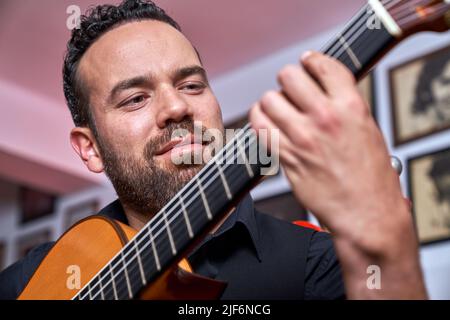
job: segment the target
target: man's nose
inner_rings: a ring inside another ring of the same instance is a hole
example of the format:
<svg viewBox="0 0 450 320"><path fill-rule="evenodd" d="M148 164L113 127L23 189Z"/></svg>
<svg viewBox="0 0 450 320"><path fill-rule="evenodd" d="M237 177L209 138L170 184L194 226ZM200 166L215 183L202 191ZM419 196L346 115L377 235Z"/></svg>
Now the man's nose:
<svg viewBox="0 0 450 320"><path fill-rule="evenodd" d="M174 88L167 88L160 91L158 102L159 108L158 113L156 119L157 124L160 128L164 128L168 122L172 121L179 122L186 117L192 117L192 109L185 99L181 96L183 95Z"/></svg>

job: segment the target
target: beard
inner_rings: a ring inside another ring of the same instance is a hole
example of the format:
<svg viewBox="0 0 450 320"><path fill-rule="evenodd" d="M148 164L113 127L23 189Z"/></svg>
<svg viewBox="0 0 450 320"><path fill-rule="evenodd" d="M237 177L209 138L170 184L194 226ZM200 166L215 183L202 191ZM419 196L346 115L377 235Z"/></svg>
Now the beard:
<svg viewBox="0 0 450 320"><path fill-rule="evenodd" d="M197 164L185 164L177 165L170 163L160 166L155 162L154 157L155 153L163 146L171 140L173 132L178 129L186 130L193 134L194 132L194 122L190 119L185 118L180 122L170 122L165 129L163 134L150 140L145 146L142 157L137 157L129 153L118 151L114 151L113 147L107 142L96 136L99 147L99 151L103 161L105 173L113 185L121 203L125 208L129 208L138 213L145 216L150 216L158 212L186 184L204 167L205 163ZM206 128L202 126L202 133L206 132Z"/></svg>

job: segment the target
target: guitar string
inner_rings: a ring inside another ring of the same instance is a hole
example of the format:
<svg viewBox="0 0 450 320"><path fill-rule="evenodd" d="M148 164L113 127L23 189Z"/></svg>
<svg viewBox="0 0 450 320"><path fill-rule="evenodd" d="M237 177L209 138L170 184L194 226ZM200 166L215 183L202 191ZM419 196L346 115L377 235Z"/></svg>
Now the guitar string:
<svg viewBox="0 0 450 320"><path fill-rule="evenodd" d="M342 49L342 47L341 38L348 39L361 30L365 30L365 28L361 28L363 24L367 21L365 18L365 14L362 14L355 22L350 29L348 29L342 33L339 33L335 35L336 43L333 47L329 48L326 47L328 46L323 47L321 51L326 53L331 56L333 56L337 52Z"/></svg>
<svg viewBox="0 0 450 320"><path fill-rule="evenodd" d="M367 21L366 17L368 10L369 5L367 3L360 12L358 20L354 23L350 29L346 28L348 29L336 37L335 44L333 47L329 48L328 49L326 45L321 51L333 57L341 57L344 53L348 51L342 44L340 41L340 37L344 38L350 48L354 43L354 42L358 40L360 35L367 30L365 23ZM390 0L385 3L390 4L392 1L395 2L399 0ZM367 13L362 14L365 10ZM358 14L355 16L358 17Z"/></svg>
<svg viewBox="0 0 450 320"><path fill-rule="evenodd" d="M366 22L368 19L364 19L368 12L369 4L366 4L344 27L344 32L340 35L344 38L350 34L350 36L354 34L359 31L361 26L361 22ZM339 37L335 37L335 39L330 42L323 47L322 52L326 50L327 54L334 55L336 51L342 48L342 44L340 42ZM380 2L385 6L391 6L397 4L403 0L389 0ZM424 1L420 0L418 1Z"/></svg>
<svg viewBox="0 0 450 320"><path fill-rule="evenodd" d="M403 25L403 23L404 19L407 19L413 17L416 19L419 18L419 14L415 8L416 7L410 7L408 9L398 13L392 14L393 18L397 21L399 25ZM415 0L417 1L416 6L421 6L421 5L425 6L429 4L427 0ZM424 7L426 8L421 9L421 13L422 12L426 11L431 9L428 7ZM437 3L436 5L433 5L433 7L437 7Z"/></svg>
<svg viewBox="0 0 450 320"><path fill-rule="evenodd" d="M390 10L398 4L403 1L405 0L389 0L387 1L381 1L381 2L386 9L389 10Z"/></svg>
<svg viewBox="0 0 450 320"><path fill-rule="evenodd" d="M366 31L365 22L368 20L362 19L358 22L356 29L355 27L351 31L350 37L347 33L346 37L343 35L338 34L337 37L339 42L339 46L334 50L329 50L325 49L323 52L330 56L335 57L342 55L345 52L347 52L347 50L340 41L341 41L340 38L344 38L344 39L348 45L349 46L353 45L355 41L355 40L359 39L360 35Z"/></svg>
<svg viewBox="0 0 450 320"><path fill-rule="evenodd" d="M139 266L136 262L130 265L130 268L126 268L127 272L128 270L129 279L133 281L133 283L142 283L142 277L140 274ZM128 285L122 281L120 286L116 285L115 287L118 294L124 294L124 296L129 296L128 291ZM166 250L166 252L170 252L170 247L167 241L160 241L157 247L162 251ZM180 219L171 225L175 228L173 229L179 229L185 226ZM239 172L232 172L229 179L234 179L238 174L238 178L242 178ZM112 293L114 289L110 287L108 289L103 291L105 296ZM222 188L216 188L215 193L217 194L221 193ZM92 297L94 299L98 297L100 292L96 292ZM110 284L112 280L106 283L105 286L106 287ZM253 137L253 141L249 141L249 145L254 142L255 139ZM154 269L154 261L152 258L152 263L151 265ZM124 268L117 273L119 274L126 269ZM197 205L201 207L201 204L197 201ZM138 257L136 255L132 259Z"/></svg>
<svg viewBox="0 0 450 320"><path fill-rule="evenodd" d="M205 170L201 170L196 176L202 174L202 171L205 171L203 181L209 178L214 169L213 161L216 162L224 156L230 151L230 147L243 135L248 134L248 130L251 124L247 124L243 129L239 131L229 144L218 153L212 160L210 166L205 167ZM162 225L162 220L157 221L155 220L163 215L165 210L171 205L175 203L175 199L166 204L142 230L136 234L134 238L138 237L142 233L146 232L147 228L153 234L156 228ZM107 265L111 264L111 268L114 268L117 264L115 265L111 262L122 253L120 252L112 258L104 268L102 268L92 280L86 284L85 288L105 269ZM190 186L194 184L195 180L196 179L192 179L188 184L181 189L173 199L177 198L181 194ZM195 189L190 188L184 196L186 197L193 193ZM124 247L121 251L123 251L127 248L131 246L133 240L128 243ZM141 238L135 245L139 245L142 240ZM150 225L156 221L155 225L153 226ZM127 254L122 258L126 258ZM83 290L81 288L80 292ZM150 226L150 228L147 227Z"/></svg>
<svg viewBox="0 0 450 320"><path fill-rule="evenodd" d="M450 6L450 4L448 3L443 2L434 6L434 10L433 14L438 15L439 15L442 13L444 13L449 10ZM413 14L408 17L404 18L399 21L399 24L406 25L411 22L412 22L417 19L417 13L416 13L414 14ZM432 9L428 8L424 10L430 10Z"/></svg>
<svg viewBox="0 0 450 320"><path fill-rule="evenodd" d="M350 39L346 39L348 46L352 48L354 50L359 47L355 47L357 48L353 47L354 43L360 39L360 37L367 29L363 27L364 28L360 28L358 31L354 32L353 33ZM346 53L349 51L344 47L341 44L340 49L337 53L335 52L330 52L332 53L326 52L326 53L334 57L339 59L340 58ZM423 0L418 0L421 1L425 1Z"/></svg>
<svg viewBox="0 0 450 320"><path fill-rule="evenodd" d="M158 248L162 251L169 248L167 241L157 241L161 239L158 237L158 233L154 237ZM117 270L117 274L119 274L127 269L125 268L130 265L129 262L136 258L137 258L137 254L136 254L127 260L129 261L122 261L124 265L120 267L118 272ZM247 132L250 133L246 136L251 138L244 140L246 144L244 148L250 147L251 145L256 139L254 135L250 136L253 132ZM206 189L213 181L214 183L214 178L218 178L219 174L217 174L204 185ZM198 199L199 194L196 194L191 201L187 202L185 206L189 206L193 202ZM144 247L137 249L141 251L139 254L149 247L150 243L144 243ZM234 156L233 157L232 161L236 160L240 155L239 153L235 154L228 155L227 160L229 159L230 155ZM185 226L185 224L181 222L181 218L178 224L172 224L173 227L176 228L176 226ZM112 275L112 278L106 282L105 286L109 285L114 278L115 280L115 275ZM180 213L175 213L174 217L168 222L170 223L176 218L180 216ZM136 272L132 274L135 280L138 276ZM98 292L92 297L95 298L100 293ZM225 171L230 165L228 165L224 167ZM110 290L103 292L105 293L109 293L112 291ZM132 264L131 267L136 267L136 264ZM230 178L233 178L233 175L230 175ZM123 287L127 290L127 287ZM95 286L91 288L92 290ZM86 294L83 298L87 296ZM159 230L159 232L163 230Z"/></svg>
<svg viewBox="0 0 450 320"><path fill-rule="evenodd" d="M348 46L350 46L352 50L357 51L358 48L362 48L361 47L363 44L362 43L354 47L355 42L359 40L361 35L364 33L365 29L363 28L362 27L357 33L352 36L350 40L348 40ZM340 60L345 53L349 54L348 53L348 51L343 45L342 48L336 53L331 54L331 56ZM444 3L442 7L449 6L450 8L450 5ZM348 58L349 62L351 62L350 58L349 60ZM420 0L422 1L424 0Z"/></svg>
<svg viewBox="0 0 450 320"><path fill-rule="evenodd" d="M355 46L356 42L361 39L361 35L363 35L367 30L367 28L363 27L356 33L347 41L347 44L351 49L354 53L358 51L364 43L366 43L368 38L371 36L378 35L375 33L371 32L368 37L365 38L365 41L363 41ZM348 65L353 65L353 63L350 57L348 50L349 49L342 45L342 49L332 55L331 56L343 62L346 60L350 61ZM344 53L347 57L347 59L343 59Z"/></svg>
<svg viewBox="0 0 450 320"><path fill-rule="evenodd" d="M349 33L353 33L356 26L360 24L361 20L364 20L365 13L363 12L366 11L367 13L367 9L368 5L366 4L358 13L351 18L351 19L343 28L344 32L342 34L347 36ZM337 50L341 45L341 44L338 37L334 36L331 40L322 47L322 51L327 50L331 52Z"/></svg>
<svg viewBox="0 0 450 320"><path fill-rule="evenodd" d="M249 136L254 134L253 129L250 129L250 124L247 124L243 129L239 131L230 143L218 153L219 154L210 161L211 165L206 167L204 173L200 172L197 175L204 174L204 175L199 183L203 183L210 178L212 172L216 172L213 177L214 178L218 177L218 173L216 171L214 165L214 161L218 164L220 163L219 160L228 160L229 156L234 154L230 153L231 149L238 140L242 137L246 140ZM164 227L155 233L153 232L157 227L162 225L161 221L157 221L157 222L150 230L154 235L155 239L160 232L165 231ZM187 189L186 187L194 184L196 179L194 177L186 186L181 189L173 199L179 198L182 193ZM175 201L170 201L164 208L160 210L159 216L161 216L165 209L167 211L166 215L173 213L171 210L167 210L168 205L176 205ZM196 190L194 188L190 188L186 194L182 195L182 197L187 197ZM133 238L135 238L143 232L150 228L146 226ZM120 251L125 251L125 248L130 247L132 241L131 241ZM94 278L90 282L86 284L86 288L90 283L99 273L103 271L106 266L101 270L100 270ZM150 224L155 221L157 217L156 216L147 224ZM119 256L120 252L112 258L108 264L118 256ZM135 244L138 245L141 243L142 239L138 239L140 240ZM187 200L186 205L188 205L192 202ZM114 265L112 263L111 267L114 268L118 264ZM126 258L128 254L122 257ZM227 158L223 159L226 155ZM170 209L172 209L176 206L174 206Z"/></svg>
<svg viewBox="0 0 450 320"><path fill-rule="evenodd" d="M334 57L341 57L347 50L339 43L339 38L335 41L335 45L331 48L327 49L326 53ZM365 30L364 28L360 29L355 32L355 26L353 26L349 33L351 34L351 40L347 40L345 37L349 35L344 32L342 35L347 42L350 47L360 38L358 38ZM397 9L399 12L403 12L407 14L410 14L409 19L411 21L417 18L416 17L407 12L411 9L411 4L407 3L406 4L402 3ZM392 0L387 2L382 2L384 6L388 5L394 5L399 3L399 0ZM415 0L413 1L418 2L421 4L426 4L430 0ZM361 25L361 18L364 22L364 15L360 17L357 23L358 27L362 26ZM404 20L398 20L395 16L397 24L404 24ZM446 8L445 7L450 5L443 3L439 5L443 8L440 9ZM341 50L336 53L335 51L340 49Z"/></svg>
<svg viewBox="0 0 450 320"><path fill-rule="evenodd" d="M400 6L396 8L392 8L390 11L391 14L397 16L398 18L397 14L399 14L403 11L406 11L412 9L413 9L419 5L427 5L433 2L429 0L409 0L406 7L405 6Z"/></svg>

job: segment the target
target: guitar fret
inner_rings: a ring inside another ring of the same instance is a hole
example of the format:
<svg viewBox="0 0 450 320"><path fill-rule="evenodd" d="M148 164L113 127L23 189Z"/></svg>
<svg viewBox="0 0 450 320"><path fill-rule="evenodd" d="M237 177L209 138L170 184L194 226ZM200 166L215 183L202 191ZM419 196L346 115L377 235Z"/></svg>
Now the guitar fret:
<svg viewBox="0 0 450 320"><path fill-rule="evenodd" d="M189 237L192 239L194 236L191 224L189 220L189 219L184 202L183 201L181 196L180 199L179 197L180 201L182 207L183 213L185 220L188 231Z"/></svg>
<svg viewBox="0 0 450 320"><path fill-rule="evenodd" d="M125 260L123 260L123 250L122 252L122 256L121 261L123 265L124 271L126 282L127 287L128 291L129 298L131 299L133 298L133 294L131 288L128 272Z"/></svg>
<svg viewBox="0 0 450 320"><path fill-rule="evenodd" d="M169 240L173 255L176 255L177 251L175 247L175 245L172 233L167 219L166 213L167 212L163 211L163 219L164 217L165 226L169 239Z"/></svg>
<svg viewBox="0 0 450 320"><path fill-rule="evenodd" d="M115 300L118 300L118 298L116 286L114 278L114 275L112 271L112 264L109 264L110 271L112 284L113 287L113 291Z"/></svg>
<svg viewBox="0 0 450 320"><path fill-rule="evenodd" d="M211 220L212 220L213 216L212 216L210 208L208 203L202 186L199 180L198 181L198 177L195 178L200 191L201 197L206 211L208 219Z"/></svg>
<svg viewBox="0 0 450 320"><path fill-rule="evenodd" d="M91 286L90 288L90 283L87 288L89 297L89 300L93 300L92 291Z"/></svg>
<svg viewBox="0 0 450 320"><path fill-rule="evenodd" d="M247 170L249 177L252 178L254 177L254 173L249 163L247 156L245 152L245 150L241 144L240 141L237 141L237 145L239 150L239 152L242 156L243 160ZM245 139L244 142L245 144Z"/></svg>
<svg viewBox="0 0 450 320"><path fill-rule="evenodd" d="M362 69L362 65L361 63L348 43L344 37L340 34L338 36L340 42L350 58L353 64L357 69L358 70Z"/></svg>
<svg viewBox="0 0 450 320"><path fill-rule="evenodd" d="M110 271L110 270L112 270L107 268L102 271L98 277L99 281L101 298L104 300L111 299L113 294L112 290L112 275ZM111 290L108 290L108 288L111 288ZM109 296L105 295L108 294Z"/></svg>
<svg viewBox="0 0 450 320"><path fill-rule="evenodd" d="M223 170L219 163L215 162L216 165L218 169L220 177L221 177L222 183L225 189L227 197L230 200L232 197L229 187L228 183L225 176L223 172Z"/></svg>
<svg viewBox="0 0 450 320"><path fill-rule="evenodd" d="M148 229L150 237L150 240L152 247L153 254L155 259L156 266L158 271L161 270L161 267L158 254L156 248L154 241L153 235L152 233L150 224L149 223Z"/></svg>
<svg viewBox="0 0 450 320"><path fill-rule="evenodd" d="M105 300L105 298L103 286L100 280L99 279L100 292L101 300Z"/></svg>
<svg viewBox="0 0 450 320"><path fill-rule="evenodd" d="M136 241L134 239L133 244L134 242L134 247L135 249L138 262L140 274L141 276L142 284L145 286L147 282L145 276L145 274L143 268L140 252L139 252Z"/></svg>

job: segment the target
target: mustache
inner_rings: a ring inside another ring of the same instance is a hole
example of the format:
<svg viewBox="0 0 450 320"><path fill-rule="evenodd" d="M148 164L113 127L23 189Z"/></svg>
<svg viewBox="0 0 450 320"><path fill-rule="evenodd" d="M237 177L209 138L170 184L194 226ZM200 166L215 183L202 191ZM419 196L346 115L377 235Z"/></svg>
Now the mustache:
<svg viewBox="0 0 450 320"><path fill-rule="evenodd" d="M157 151L172 140L173 133L178 130L187 130L190 134L194 134L195 131L199 133L201 129L202 138L207 130L205 126L201 125L199 126L195 124L193 120L189 118L186 118L179 122L171 122L167 125L162 133L158 136L151 139L146 145L144 151L144 155L147 160L151 160Z"/></svg>

